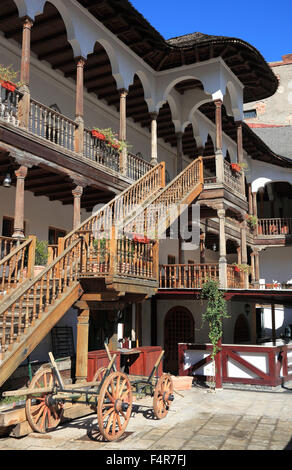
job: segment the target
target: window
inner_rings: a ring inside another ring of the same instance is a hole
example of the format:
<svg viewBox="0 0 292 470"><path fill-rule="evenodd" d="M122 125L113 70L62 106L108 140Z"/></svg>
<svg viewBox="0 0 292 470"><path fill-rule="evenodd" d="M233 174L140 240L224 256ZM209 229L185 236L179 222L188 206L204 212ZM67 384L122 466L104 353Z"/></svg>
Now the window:
<svg viewBox="0 0 292 470"><path fill-rule="evenodd" d="M256 118L257 116L257 110L255 109L251 110L248 110L244 111L244 119Z"/></svg>
<svg viewBox="0 0 292 470"><path fill-rule="evenodd" d="M171 264L176 264L176 257L172 255L168 255L168 265Z"/></svg>
<svg viewBox="0 0 292 470"><path fill-rule="evenodd" d="M49 227L49 231L48 238L49 245L54 245L58 244L58 238L61 237L65 237L67 232L61 229L56 228L52 227Z"/></svg>
<svg viewBox="0 0 292 470"><path fill-rule="evenodd" d="M14 230L14 218L4 216L3 218L2 229L2 236L7 237L12 237Z"/></svg>

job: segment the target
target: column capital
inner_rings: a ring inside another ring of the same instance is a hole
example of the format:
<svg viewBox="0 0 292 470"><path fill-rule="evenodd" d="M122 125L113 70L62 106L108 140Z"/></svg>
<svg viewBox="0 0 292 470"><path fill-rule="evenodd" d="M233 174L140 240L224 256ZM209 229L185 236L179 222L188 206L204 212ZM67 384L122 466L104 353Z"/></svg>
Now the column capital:
<svg viewBox="0 0 292 470"><path fill-rule="evenodd" d="M126 98L128 94L129 93L127 89L122 89L124 88L118 90L121 98Z"/></svg>
<svg viewBox="0 0 292 470"><path fill-rule="evenodd" d="M152 121L155 120L156 121L158 117L158 113L156 112L152 112L148 114L150 114L150 117Z"/></svg>
<svg viewBox="0 0 292 470"><path fill-rule="evenodd" d="M75 187L72 191L73 196L76 197L81 197L83 193L84 187L79 185Z"/></svg>
<svg viewBox="0 0 292 470"><path fill-rule="evenodd" d="M221 108L223 104L223 101L220 99L216 99L213 101L215 105L217 108Z"/></svg>
<svg viewBox="0 0 292 470"><path fill-rule="evenodd" d="M217 213L219 219L224 219L226 215L226 210L224 209L219 209L218 208Z"/></svg>
<svg viewBox="0 0 292 470"><path fill-rule="evenodd" d="M16 177L19 179L25 179L26 175L27 177L28 167L21 165L23 166L21 166L14 172Z"/></svg>
<svg viewBox="0 0 292 470"><path fill-rule="evenodd" d="M87 58L85 58L82 56L77 56L79 57L75 57L75 62L77 67L84 67L87 61Z"/></svg>
<svg viewBox="0 0 292 470"><path fill-rule="evenodd" d="M35 20L32 20L29 16L25 16L21 18L21 21L24 28L31 29L33 27L34 21Z"/></svg>

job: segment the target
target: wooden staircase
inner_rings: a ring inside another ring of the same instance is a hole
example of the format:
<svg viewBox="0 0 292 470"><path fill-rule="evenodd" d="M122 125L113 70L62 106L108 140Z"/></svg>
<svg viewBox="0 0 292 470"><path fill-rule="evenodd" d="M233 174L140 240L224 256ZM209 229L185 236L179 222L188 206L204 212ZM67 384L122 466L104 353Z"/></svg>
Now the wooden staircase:
<svg viewBox="0 0 292 470"><path fill-rule="evenodd" d="M159 246L158 237L161 231L157 220L166 219L168 225L172 223L171 206L191 203L201 192L203 185L202 160L198 159L190 164L186 169L165 188L165 163L159 164L127 189L99 210L64 238L59 239L58 251L54 260L37 276L33 276L33 255L29 256L30 261L27 280L23 282L0 301L0 387L75 303L80 309L83 299L93 298L97 301L122 298L128 301L140 301L156 293L159 286ZM147 214L147 223L151 230L146 241L135 236L136 226L140 229L140 234L144 234L145 224L140 221ZM154 204L159 206L158 212L151 211ZM36 243L33 239L26 247Z"/></svg>

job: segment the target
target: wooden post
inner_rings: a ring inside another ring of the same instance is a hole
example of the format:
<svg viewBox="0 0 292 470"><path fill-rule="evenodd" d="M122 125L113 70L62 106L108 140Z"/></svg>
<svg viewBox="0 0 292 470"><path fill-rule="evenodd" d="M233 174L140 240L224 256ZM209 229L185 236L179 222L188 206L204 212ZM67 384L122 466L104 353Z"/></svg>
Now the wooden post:
<svg viewBox="0 0 292 470"><path fill-rule="evenodd" d="M76 362L76 383L87 382L88 366L88 347L89 325L89 319L90 313L88 309L82 311L78 317L77 332L77 339Z"/></svg>
<svg viewBox="0 0 292 470"><path fill-rule="evenodd" d="M243 146L242 127L242 123L241 121L237 121L236 123L237 133L237 159L238 163L242 163L243 161Z"/></svg>
<svg viewBox="0 0 292 470"><path fill-rule="evenodd" d="M84 68L86 61L83 57L77 58L76 88L76 104L75 121L78 126L75 130L74 140L74 144L75 152L80 153L78 154L83 154L84 140L84 91L83 93L84 87Z"/></svg>
<svg viewBox="0 0 292 470"><path fill-rule="evenodd" d="M251 277L253 286L254 288L256 280L255 265L255 254L253 253L251 253Z"/></svg>
<svg viewBox="0 0 292 470"><path fill-rule="evenodd" d="M29 126L30 102L30 66L31 44L31 30L33 25L33 21L30 18L26 17L23 20L22 45L21 67L20 72L20 81L22 84L20 91L24 94L19 103L18 118L21 126L28 130Z"/></svg>
<svg viewBox="0 0 292 470"><path fill-rule="evenodd" d="M206 234L205 232L200 235L200 264L205 264L206 260L205 255L205 244Z"/></svg>
<svg viewBox="0 0 292 470"><path fill-rule="evenodd" d="M275 319L275 304L272 304L271 307L272 323L272 338L273 344L275 347L276 343L276 336Z"/></svg>
<svg viewBox="0 0 292 470"><path fill-rule="evenodd" d="M246 228L246 221L244 220L241 225L241 250L242 264L247 264L247 247ZM249 287L249 277L248 273L244 272L244 287L247 288Z"/></svg>
<svg viewBox="0 0 292 470"><path fill-rule="evenodd" d="M218 99L219 100L214 100L215 108L215 113L216 131L216 152L218 151L222 152L222 103L223 105L222 100Z"/></svg>
<svg viewBox="0 0 292 470"><path fill-rule="evenodd" d="M255 265L255 282L257 286L259 284L260 274L260 270L259 255L259 251L256 249L254 249Z"/></svg>
<svg viewBox="0 0 292 470"><path fill-rule="evenodd" d="M227 267L226 250L226 246L225 223L225 209L221 209L216 212L218 213L217 214L219 219L219 252L220 256L219 261L219 269L220 287L224 288L228 288L227 281Z"/></svg>
<svg viewBox="0 0 292 470"><path fill-rule="evenodd" d="M258 213L257 208L257 193L255 192L252 193L253 205L253 215L257 217Z"/></svg>
<svg viewBox="0 0 292 470"><path fill-rule="evenodd" d="M73 229L75 230L80 225L81 221L81 197L83 193L83 187L78 185L75 189L71 190L74 197L73 219Z"/></svg>
<svg viewBox="0 0 292 470"><path fill-rule="evenodd" d="M34 275L35 258L36 242L37 239L36 236L29 236L29 239L31 239L31 242L28 251L28 258L27 275L28 279L32 278Z"/></svg>
<svg viewBox="0 0 292 470"><path fill-rule="evenodd" d="M215 357L215 389L219 390L222 389L222 350L221 352L222 344L222 338L220 338L220 340L218 342L218 348L220 348Z"/></svg>
<svg viewBox="0 0 292 470"><path fill-rule="evenodd" d="M183 134L182 132L178 132L177 134L176 132L177 140L177 175L179 175L182 171L183 150L182 140Z"/></svg>
<svg viewBox="0 0 292 470"><path fill-rule="evenodd" d="M158 157L157 138L157 120L158 114L156 113L152 113L150 114L151 120L151 159L150 163L154 166L156 166L158 162Z"/></svg>
<svg viewBox="0 0 292 470"><path fill-rule="evenodd" d="M25 177L27 176L28 168L24 166L20 166L18 170L14 171L17 179L16 184L15 204L14 223L14 229L13 238L20 239L25 239L24 230L24 193Z"/></svg>
<svg viewBox="0 0 292 470"><path fill-rule="evenodd" d="M122 90L119 90L120 96L120 121L119 140L123 142L126 142L126 100L128 93L128 91L124 89L120 89ZM120 170L122 174L127 174L127 149L123 148L120 154Z"/></svg>
<svg viewBox="0 0 292 470"><path fill-rule="evenodd" d="M252 188L250 182L248 185L248 204L249 208L248 211L250 215L253 215L253 203Z"/></svg>

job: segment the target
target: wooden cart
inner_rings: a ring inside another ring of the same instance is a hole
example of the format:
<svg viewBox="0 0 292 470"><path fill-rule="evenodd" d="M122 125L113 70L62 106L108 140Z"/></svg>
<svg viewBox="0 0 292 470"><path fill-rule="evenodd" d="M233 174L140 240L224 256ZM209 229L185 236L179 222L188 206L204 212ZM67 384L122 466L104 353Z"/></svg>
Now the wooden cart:
<svg viewBox="0 0 292 470"><path fill-rule="evenodd" d="M131 416L133 399L133 395L138 397L153 396L153 411L157 419L162 419L167 415L170 405L174 398L172 380L170 375L164 374L158 379L158 368L163 356L164 350L160 355L149 377L137 376L131 376L117 371L115 364L116 354L112 358L106 346L110 361L108 367L99 369L96 373L92 382L83 383L65 386L52 353L49 353L50 361L49 367L38 371L31 381L29 388L13 391L4 392L3 396L26 396L26 415L31 428L37 433L45 433L56 429L62 418L64 404L68 402L86 404L96 411L100 433L106 440L111 441L119 439L125 431Z"/></svg>

